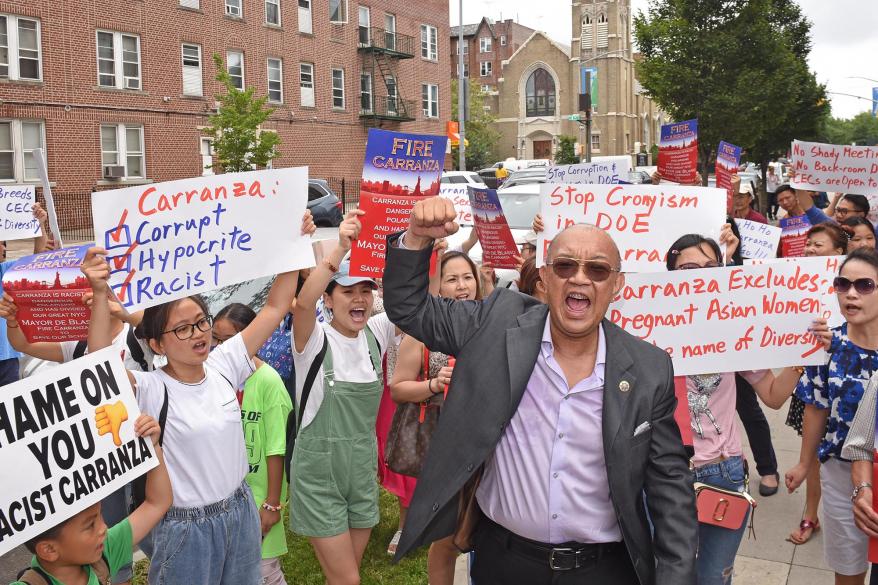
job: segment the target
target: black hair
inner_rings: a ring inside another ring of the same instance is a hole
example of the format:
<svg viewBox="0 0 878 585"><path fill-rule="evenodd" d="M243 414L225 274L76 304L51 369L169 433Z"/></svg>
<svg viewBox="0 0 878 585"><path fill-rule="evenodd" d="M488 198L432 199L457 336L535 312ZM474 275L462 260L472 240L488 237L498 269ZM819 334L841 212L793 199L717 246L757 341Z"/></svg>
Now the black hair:
<svg viewBox="0 0 878 585"><path fill-rule="evenodd" d="M187 299L193 301L201 309L205 316L209 315L209 309L203 298L199 294L172 301L145 309L142 321L135 331L136 336L141 339L150 340L160 340L162 334L166 329L171 310L178 304Z"/></svg>
<svg viewBox="0 0 878 585"><path fill-rule="evenodd" d="M39 543L46 540L52 540L58 538L62 529L75 515L62 521L58 524L46 530L40 534L30 539L23 544L32 554L36 554L36 548Z"/></svg>
<svg viewBox="0 0 878 585"><path fill-rule="evenodd" d="M698 234L688 234L681 237L671 245L666 256L666 264L667 270L672 271L676 269L677 260L681 252L689 248L697 247L707 244L716 257L717 261L722 262L722 254L719 246L713 239L702 236Z"/></svg>
<svg viewBox="0 0 878 585"><path fill-rule="evenodd" d="M864 217L860 216L854 216L845 219L842 223L842 227L848 227L852 230L845 230L850 234L848 235L853 235L853 228L860 226L864 226L870 228L874 233L875 227L869 220Z"/></svg>
<svg viewBox="0 0 878 585"><path fill-rule="evenodd" d="M214 318L214 322L225 319L231 322L237 332L241 332L256 318L257 314L253 309L248 306L241 303L231 303L220 310Z"/></svg>
<svg viewBox="0 0 878 585"><path fill-rule="evenodd" d="M868 214L870 210L870 205L868 199L864 195L854 194L845 194L841 199L849 202L855 207L857 211L863 213Z"/></svg>
<svg viewBox="0 0 878 585"><path fill-rule="evenodd" d="M778 186L776 190L775 191L775 195L778 196L783 192L786 191L796 191L788 184L783 184L779 186Z"/></svg>
<svg viewBox="0 0 878 585"><path fill-rule="evenodd" d="M869 264L878 274L878 251L872 248L857 248L848 254L839 269L839 274L850 261L857 260Z"/></svg>
<svg viewBox="0 0 878 585"><path fill-rule="evenodd" d="M830 238L833 248L841 249L843 254L847 250L847 246L850 238L848 233L838 225L834 223L827 222L816 225L810 228L807 232L807 239L815 234L824 233Z"/></svg>
<svg viewBox="0 0 878 585"><path fill-rule="evenodd" d="M535 264L535 257L532 257L523 263L520 273L520 277L518 281L518 286L519 292L530 296L534 296L537 284L541 280L540 277L539 270Z"/></svg>
<svg viewBox="0 0 878 585"><path fill-rule="evenodd" d="M482 300L482 289L480 275L478 268L475 263L466 253L459 251L450 251L445 253L441 256L440 265L440 278L447 262L456 258L461 258L465 260L469 266L473 276L476 281L476 295L475 300Z"/></svg>
<svg viewBox="0 0 878 585"><path fill-rule="evenodd" d="M737 223L732 217L727 217L727 221L734 236L738 239L739 243L734 252L730 261L730 264L739 266L743 264L742 247L740 243L742 239Z"/></svg>

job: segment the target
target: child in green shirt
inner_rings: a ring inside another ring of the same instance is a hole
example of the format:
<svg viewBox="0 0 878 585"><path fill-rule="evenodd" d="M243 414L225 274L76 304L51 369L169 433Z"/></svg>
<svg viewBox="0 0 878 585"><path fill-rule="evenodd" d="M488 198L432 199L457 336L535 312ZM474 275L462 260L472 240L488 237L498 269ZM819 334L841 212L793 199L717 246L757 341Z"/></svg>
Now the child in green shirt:
<svg viewBox="0 0 878 585"><path fill-rule="evenodd" d="M159 442L160 426L152 417L141 414L135 423L135 433L139 436L148 436L152 438L159 464L147 473L145 501L124 520L108 529L102 518L100 501L44 532L26 543L26 547L34 554L30 569L11 585L100 585L98 572L106 570L109 574L101 577L112 577L122 567L132 562L133 546L142 540L162 518L172 503L172 490Z"/></svg>
<svg viewBox="0 0 878 585"><path fill-rule="evenodd" d="M263 538L261 571L264 585L286 585L279 558L287 552L286 536L281 518L281 510L287 497L287 483L283 467L283 463L286 446L286 425L288 416L292 409L292 401L281 377L273 368L258 358L253 358L257 369L246 381L242 393L239 389L245 445L248 457L249 471L245 478L253 493L254 500L258 506ZM257 314L252 309L240 303L233 303L223 308L215 317L213 327L213 347L231 338L247 327Z"/></svg>

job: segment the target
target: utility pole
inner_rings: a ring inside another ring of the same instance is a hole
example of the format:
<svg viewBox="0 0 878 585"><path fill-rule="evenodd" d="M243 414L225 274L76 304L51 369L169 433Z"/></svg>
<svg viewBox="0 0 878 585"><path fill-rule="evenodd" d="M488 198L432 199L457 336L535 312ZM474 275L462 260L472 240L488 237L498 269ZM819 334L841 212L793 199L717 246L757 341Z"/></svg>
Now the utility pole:
<svg viewBox="0 0 878 585"><path fill-rule="evenodd" d="M591 89L592 85L591 80L591 70L587 68L586 71L586 86L584 96L584 102L586 118L585 126L586 130L586 162L591 163L591 147L592 119L592 102Z"/></svg>
<svg viewBox="0 0 878 585"><path fill-rule="evenodd" d="M464 32L463 9L463 0L459 0L459 23L458 46L458 110L459 132L459 171L466 171L465 150L466 146L465 139L465 111L468 104L465 102L465 89L464 85L466 81L464 75Z"/></svg>

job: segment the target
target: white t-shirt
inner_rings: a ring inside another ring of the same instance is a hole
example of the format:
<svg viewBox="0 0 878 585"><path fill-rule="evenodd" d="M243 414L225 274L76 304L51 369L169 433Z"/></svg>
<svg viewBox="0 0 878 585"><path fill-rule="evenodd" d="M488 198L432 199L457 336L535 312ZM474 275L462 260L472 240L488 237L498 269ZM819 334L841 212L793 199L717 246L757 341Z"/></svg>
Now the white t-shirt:
<svg viewBox="0 0 878 585"><path fill-rule="evenodd" d="M173 505L177 507L201 507L227 498L238 488L248 471L240 409L235 389L241 386L256 369L247 352L242 338L239 333L212 351L204 365L205 377L201 382L193 384L183 383L171 377L162 370L147 372L131 371L136 381L138 404L141 410L158 420L164 397L165 384L168 390L168 408L163 440L164 455L173 490Z"/></svg>
<svg viewBox="0 0 878 585"><path fill-rule="evenodd" d="M115 348L120 352L125 368L132 371L142 371L141 365L131 357L131 353L128 344L128 335L130 328L129 324L123 322L123 328L120 333L112 339L111 347ZM60 343L61 350L63 355L63 364L74 360L73 354L79 341L66 341ZM138 343L143 351L144 355L144 361L149 365L153 364L154 354L145 342L138 340ZM87 346L84 355L88 353Z"/></svg>
<svg viewBox="0 0 878 585"><path fill-rule="evenodd" d="M299 404L307 373L323 345L324 337L328 337L329 349L332 353L335 380L358 383L376 381L376 376L369 352L365 330L360 331L356 338L350 338L343 335L328 324L317 322L302 353L296 352L294 339L295 321L293 319L293 335L291 335L294 366L296 370L296 403ZM393 342L396 332L395 324L391 323L386 313L371 317L368 321L368 326L376 337L382 357ZM323 400L324 392L323 381L324 371L321 365L312 387L302 420L302 429L313 421Z"/></svg>

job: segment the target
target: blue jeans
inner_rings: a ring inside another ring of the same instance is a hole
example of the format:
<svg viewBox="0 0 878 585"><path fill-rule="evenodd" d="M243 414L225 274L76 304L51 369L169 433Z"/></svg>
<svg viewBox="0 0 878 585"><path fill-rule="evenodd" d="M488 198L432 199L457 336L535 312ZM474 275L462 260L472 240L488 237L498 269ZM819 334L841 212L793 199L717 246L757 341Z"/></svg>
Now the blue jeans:
<svg viewBox="0 0 878 585"><path fill-rule="evenodd" d="M698 585L729 585L732 581L734 561L749 518L749 513L739 529L731 530L699 522L699 540L697 560L697 575ZM744 460L739 456L735 456L723 461L698 467L694 471L694 481L721 488L743 492L745 487Z"/></svg>
<svg viewBox="0 0 878 585"><path fill-rule="evenodd" d="M250 488L243 483L234 493L224 500L198 508L171 508L152 532L151 550L144 550L151 559L148 577L148 585L259 585L261 581L261 534L260 521Z"/></svg>

